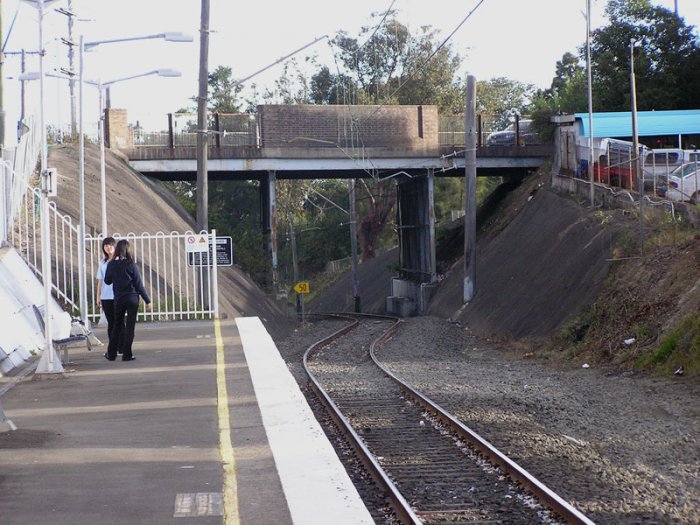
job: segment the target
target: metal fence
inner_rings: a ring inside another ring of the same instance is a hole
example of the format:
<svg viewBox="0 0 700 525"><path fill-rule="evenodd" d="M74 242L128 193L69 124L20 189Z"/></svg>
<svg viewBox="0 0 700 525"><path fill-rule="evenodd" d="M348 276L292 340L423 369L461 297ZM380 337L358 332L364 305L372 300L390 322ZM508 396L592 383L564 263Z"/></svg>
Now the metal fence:
<svg viewBox="0 0 700 525"><path fill-rule="evenodd" d="M187 252L186 243L188 238L205 236L210 246L216 246L215 233L201 232L197 235L190 231L183 233L177 232L149 234L145 233L113 234L115 239L125 239L129 241L131 250L147 291L152 300L153 310L149 313L142 309L137 317L144 320L179 320L209 318L218 315L217 304L217 274L216 257L212 257L213 267L198 265L198 261ZM96 277L102 255L101 245L103 236L87 236L85 240L88 255L87 272L88 293L89 319L96 321L100 318L100 312L97 308Z"/></svg>
<svg viewBox="0 0 700 525"><path fill-rule="evenodd" d="M213 147L230 146L255 146L259 144L259 127L255 114L236 114L214 113L210 118L207 137L208 145ZM166 129L162 131L146 131L138 125L131 128L133 146L145 147L152 146L164 147L189 146L193 147L197 145L197 114L187 113L170 114Z"/></svg>
<svg viewBox="0 0 700 525"><path fill-rule="evenodd" d="M33 124L33 119L29 118L23 122L25 131L14 148L6 148L3 152L3 157L0 163L0 187L2 198L0 202L0 243L9 239L12 226L19 214L24 196L29 186L28 182L34 173L40 153L41 141L40 129Z"/></svg>
<svg viewBox="0 0 700 525"><path fill-rule="evenodd" d="M631 141L604 138L594 140L592 174L595 182L617 189L638 192L641 184L647 198L661 198L669 201L697 203L700 199L700 152L695 150L671 149L651 149L641 145L637 154ZM589 179L588 168L590 154L589 146L579 143L575 145L575 137L570 133L566 132L561 134L560 153L564 173L573 174L576 178Z"/></svg>
<svg viewBox="0 0 700 525"><path fill-rule="evenodd" d="M130 243L146 288L153 302L153 310L149 312L141 311L138 315L140 320L179 320L209 318L218 315L217 304L218 295L216 287L217 278L216 257L211 258L214 266L195 266L188 258L184 241L192 232L172 232L167 234L160 232L154 234L144 233L138 234L115 235L115 239L126 238ZM57 210L54 202L49 202L49 224L51 252L52 292L72 315L84 317L96 323L101 315L98 302L96 277L102 255L101 245L102 237L85 236L85 258L86 288L84 292L87 309L84 316L80 310L80 301L78 253L80 239L77 228L70 217ZM40 190L29 187L22 200L19 214L11 231L10 241L34 272L41 278L42 260L40 223ZM215 246L215 233L209 234L203 232L211 246Z"/></svg>
<svg viewBox="0 0 700 525"><path fill-rule="evenodd" d="M466 126L465 115L439 115L438 120L438 140L440 146L465 146L465 132ZM493 116L481 114L477 116L477 145L486 145L489 134L495 131L494 120Z"/></svg>
<svg viewBox="0 0 700 525"><path fill-rule="evenodd" d="M0 240L10 242L37 276L42 279L42 256L50 256L52 279L52 294L65 306L69 313L95 321L100 319L95 277L102 254L101 245L102 237L87 236L84 240L86 253L84 271L86 275L86 290L79 289L81 267L77 264L80 239L77 226L71 217L60 212L53 201L48 203L48 230L50 237L50 254L42 254L40 190L34 186L36 167L41 148L39 130L28 122L27 131L13 150L6 150L0 166L0 187L2 191ZM153 301L153 312L140 312L139 317L146 320L167 320L203 318L218 315L218 301L216 257L210 257L213 266L202 266L188 256L185 240L195 234L173 232L166 234L160 232L155 234L127 234L123 236L131 243L146 287ZM199 236L205 235L210 246L216 246L214 233L201 232ZM88 312L80 312L81 294L86 302Z"/></svg>

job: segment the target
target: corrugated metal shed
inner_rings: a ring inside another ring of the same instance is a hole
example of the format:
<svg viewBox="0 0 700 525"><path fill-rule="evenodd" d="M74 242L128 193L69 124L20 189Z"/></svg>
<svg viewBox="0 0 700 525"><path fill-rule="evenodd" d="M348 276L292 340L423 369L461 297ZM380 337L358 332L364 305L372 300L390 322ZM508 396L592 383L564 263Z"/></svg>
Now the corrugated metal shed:
<svg viewBox="0 0 700 525"><path fill-rule="evenodd" d="M671 136L700 134L700 110L669 110L665 111L637 111L638 136ZM593 113L593 136L601 138L607 137L611 138L632 137L632 119L631 112L604 112L602 113ZM589 137L589 120L588 113L575 113L581 137Z"/></svg>

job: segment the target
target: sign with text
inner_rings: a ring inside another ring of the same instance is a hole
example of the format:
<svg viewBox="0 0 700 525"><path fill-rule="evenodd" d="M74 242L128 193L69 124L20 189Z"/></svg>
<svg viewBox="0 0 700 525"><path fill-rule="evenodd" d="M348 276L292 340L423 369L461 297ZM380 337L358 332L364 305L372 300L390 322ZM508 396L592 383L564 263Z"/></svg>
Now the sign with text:
<svg viewBox="0 0 700 525"><path fill-rule="evenodd" d="M298 282L293 288L296 293L302 294L306 294L310 293L310 286L309 282L305 281L301 281L303 282Z"/></svg>
<svg viewBox="0 0 700 525"><path fill-rule="evenodd" d="M233 262L232 245L232 237L216 237L216 260L217 266L232 266ZM206 249L201 251L187 250L187 260L188 266L192 267L213 266L212 251L213 253L211 239L209 239L209 242L205 243ZM199 237L198 234L193 237ZM207 236L204 236L206 241Z"/></svg>

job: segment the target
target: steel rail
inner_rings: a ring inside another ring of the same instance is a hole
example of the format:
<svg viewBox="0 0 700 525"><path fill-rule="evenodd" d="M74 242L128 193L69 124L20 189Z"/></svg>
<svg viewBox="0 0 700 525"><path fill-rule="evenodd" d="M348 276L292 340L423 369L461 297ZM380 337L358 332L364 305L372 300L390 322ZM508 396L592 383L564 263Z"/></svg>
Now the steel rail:
<svg viewBox="0 0 700 525"><path fill-rule="evenodd" d="M429 412L433 414L450 429L473 446L493 463L497 465L513 479L536 495L538 499L554 511L570 525L595 525L595 523L515 462L509 458L477 433L455 418L438 404L413 388L389 370L377 357L375 351L395 333L400 325L399 321L371 343L369 352L372 359L377 366L403 389L408 395L414 399Z"/></svg>
<svg viewBox="0 0 700 525"><path fill-rule="evenodd" d="M345 320L351 321L348 325L308 347L303 357L303 366L311 382L311 386L334 420L349 439L359 458L377 484L382 488L388 496L391 505L402 523L414 525L422 525L421 521L395 485L345 417L320 384L308 366L308 359L311 354L354 329L359 325L359 317L380 318L388 321L395 320L394 326L400 322L398 319L385 316L377 316L369 314L311 314L309 315L318 318Z"/></svg>

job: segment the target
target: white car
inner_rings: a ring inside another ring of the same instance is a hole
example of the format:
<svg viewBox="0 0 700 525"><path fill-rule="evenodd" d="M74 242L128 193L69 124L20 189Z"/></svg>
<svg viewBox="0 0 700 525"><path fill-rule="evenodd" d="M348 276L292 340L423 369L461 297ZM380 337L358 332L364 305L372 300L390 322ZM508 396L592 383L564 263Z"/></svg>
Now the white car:
<svg viewBox="0 0 700 525"><path fill-rule="evenodd" d="M659 149L645 150L648 152L642 156L644 181L645 190L650 190L655 187L665 189L667 182L667 178L675 169L684 164L700 161L700 151L674 148L667 148L665 149Z"/></svg>
<svg viewBox="0 0 700 525"><path fill-rule="evenodd" d="M666 191L666 197L671 200L678 201L690 201L692 204L698 202L700 195L699 189L700 177L700 162L696 161L683 164L674 170L668 177L668 185Z"/></svg>

